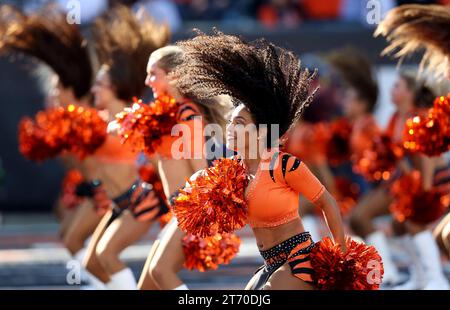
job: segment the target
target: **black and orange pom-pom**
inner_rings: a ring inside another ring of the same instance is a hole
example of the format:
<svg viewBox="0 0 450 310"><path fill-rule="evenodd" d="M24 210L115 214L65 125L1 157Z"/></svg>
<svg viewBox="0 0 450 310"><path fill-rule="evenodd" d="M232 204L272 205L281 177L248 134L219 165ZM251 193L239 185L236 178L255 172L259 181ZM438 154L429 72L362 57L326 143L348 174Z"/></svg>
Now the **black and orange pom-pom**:
<svg viewBox="0 0 450 310"><path fill-rule="evenodd" d="M424 191L422 188L422 182L420 172L414 170L412 173L402 176L394 182L391 188L391 192L394 199L390 206L390 209L395 218L400 222L404 222L406 220L425 225L433 222L440 218L446 211L449 203L449 195L433 189L429 191Z"/></svg>
<svg viewBox="0 0 450 310"><path fill-rule="evenodd" d="M233 234L219 234L209 237L204 238L188 234L183 239L183 250L185 257L185 261L184 265L187 270L197 270L203 272L209 270L217 269L219 265L228 264L236 255L239 251L240 243L241 243L240 238Z"/></svg>
<svg viewBox="0 0 450 310"><path fill-rule="evenodd" d="M310 255L311 263L313 270L313 280L317 288L321 290L374 290L378 289L381 282L384 271L381 257L373 246L367 246L366 244L356 242L348 237L346 240L347 253L342 253L340 245L334 243L329 237L325 237L315 245Z"/></svg>
<svg viewBox="0 0 450 310"><path fill-rule="evenodd" d="M170 135L173 127L177 122L177 115L178 105L173 97L166 96L161 96L149 104L145 104L140 100L135 102L131 108L127 108L116 115L117 131L123 142L131 144L136 150L143 151L150 156L155 153L157 148L161 143L162 136Z"/></svg>
<svg viewBox="0 0 450 310"><path fill-rule="evenodd" d="M241 228L245 225L247 217L247 206L244 195L246 187L248 183L248 179L244 165L236 158L225 158L215 161L213 166L204 170L196 176L196 180L189 180L185 189L181 190L179 195L175 200L173 210L178 222L179 227L186 232L203 237L212 236L218 233L230 233Z"/></svg>

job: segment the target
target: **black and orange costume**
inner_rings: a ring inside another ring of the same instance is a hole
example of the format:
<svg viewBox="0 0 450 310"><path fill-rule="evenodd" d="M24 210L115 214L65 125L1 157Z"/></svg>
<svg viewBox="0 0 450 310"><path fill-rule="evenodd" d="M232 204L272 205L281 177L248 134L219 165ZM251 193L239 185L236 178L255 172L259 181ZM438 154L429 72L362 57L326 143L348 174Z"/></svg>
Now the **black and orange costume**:
<svg viewBox="0 0 450 310"><path fill-rule="evenodd" d="M200 33L196 38L179 43L186 55L186 61L174 72L178 77L177 86L181 93L194 100L211 99L220 94L231 96L235 107L231 117L231 126L236 124L255 125L258 131L258 156L248 158L244 155L251 153L253 140L236 150L242 157L222 159L189 180L189 187L176 198L174 211L180 228L190 233L207 236L219 232L230 232L243 227L247 221L253 229L260 249L270 249L261 253L266 261L265 265L251 281L252 288L260 288L264 283L272 289L286 288L299 289L312 288L306 283L317 283L311 266L317 262L314 258L314 246L309 234L304 232L298 213L299 195L303 195L323 210L334 239L324 246L333 250L324 255L320 254L315 257L325 257L324 261L346 256L347 248L340 213L335 201L324 187L300 159L278 150L282 137L297 124L305 108L311 103L315 92L312 82L317 75L303 68L295 54L262 39L250 42L236 36L223 34L218 31L211 35ZM284 283L291 275L283 271L267 283L268 275L289 262L292 275L299 279L288 284ZM358 268L350 257L338 261L347 261L350 266ZM335 268L336 273L346 274L355 273L349 269L342 273L340 268ZM278 125L278 135L274 135L270 125ZM233 133L227 133L230 142L235 140ZM367 246L361 245L358 251L366 250ZM249 180L254 172L254 180ZM321 268L319 263L314 269Z"/></svg>
<svg viewBox="0 0 450 310"><path fill-rule="evenodd" d="M299 195L303 196L313 203L324 193L325 188L300 159L290 154L278 150L274 150L269 153L268 159L262 160L256 173L254 181L248 186L246 199L248 200L248 222L251 228L280 226L300 217L298 211ZM294 236L268 250L260 252L265 261L265 265L259 268L257 272L261 276L252 289L258 289L262 287L270 276L274 272L284 264L288 262L294 276L308 283L312 283L312 271L309 254L315 244L308 232ZM263 164L268 164L268 169L261 168Z"/></svg>

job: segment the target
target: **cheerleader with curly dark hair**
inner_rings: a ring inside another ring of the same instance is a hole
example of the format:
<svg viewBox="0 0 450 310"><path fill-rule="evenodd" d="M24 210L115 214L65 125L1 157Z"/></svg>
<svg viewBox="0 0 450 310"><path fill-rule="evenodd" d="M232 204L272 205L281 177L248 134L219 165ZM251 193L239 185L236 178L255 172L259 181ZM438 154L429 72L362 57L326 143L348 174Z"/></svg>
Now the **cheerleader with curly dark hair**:
<svg viewBox="0 0 450 310"><path fill-rule="evenodd" d="M383 54L394 53L395 57L402 59L418 50L424 50L420 68L432 74L439 79L445 78L450 79L450 26L450 6L438 5L403 5L390 11L375 31L375 35L384 35L389 43ZM437 289L449 289L449 284L444 275L437 245L428 227L410 220L406 222L407 231L413 236L414 245L418 252L419 262L418 266L422 269L422 277L415 276L404 288L411 288L411 284L414 288ZM420 155L423 187L426 191L432 188L445 194L450 193L449 186L450 165L443 155L431 157ZM444 246L449 240L449 228L450 217L446 216L438 226L435 232L438 243ZM412 84L416 82L414 78L403 77L399 82ZM396 122L394 114L391 124L399 124L404 127L404 123ZM430 98L425 104L432 105L432 99Z"/></svg>
<svg viewBox="0 0 450 310"><path fill-rule="evenodd" d="M264 40L247 42L236 36L216 32L212 35L200 34L193 39L178 43L185 52L184 62L174 71L177 78L177 86L183 95L200 102L219 94L229 95L233 100L234 106L227 130L227 146L236 150L241 157L249 175L253 176L246 190L246 198L248 205L248 222L252 228L261 254L265 261L265 265L259 269L248 285L247 289L313 289L311 264L309 254L314 244L308 232L305 232L298 211L299 193L323 210L325 217L335 241L339 244L342 251L346 252L343 225L335 200L301 160L279 148L280 140L296 123L307 105L311 102L314 92L311 93L310 84L315 75L302 68L299 59L292 53ZM255 155L253 147L255 142L263 150ZM244 137L243 143L235 143ZM250 124L249 130L244 128ZM251 136L256 136L253 142Z"/></svg>

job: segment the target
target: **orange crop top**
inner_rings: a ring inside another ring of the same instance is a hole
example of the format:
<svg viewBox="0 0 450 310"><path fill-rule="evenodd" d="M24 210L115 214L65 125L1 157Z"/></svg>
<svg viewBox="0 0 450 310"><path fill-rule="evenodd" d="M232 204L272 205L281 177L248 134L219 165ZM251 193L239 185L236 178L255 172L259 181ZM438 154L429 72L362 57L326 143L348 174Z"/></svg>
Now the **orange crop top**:
<svg viewBox="0 0 450 310"><path fill-rule="evenodd" d="M182 142L190 143L190 148L191 152L189 154L191 158L195 149L194 141L200 141L201 150L198 151L203 151L204 142L205 138L203 136L204 122L204 118L200 108L198 105L192 102L184 102L179 104L179 106L176 117L178 124L183 124L188 126L190 131L190 139ZM172 158L172 146L174 142L180 138L180 136L174 136L168 135L163 137L161 143L157 148L156 152L163 157ZM201 122L193 122L198 117L202 117ZM184 152L182 144L180 148L179 147L180 152ZM195 127L199 124L198 128ZM181 133L184 134L183 130Z"/></svg>
<svg viewBox="0 0 450 310"><path fill-rule="evenodd" d="M252 228L265 227L274 227L282 225L300 217L298 212L299 202L299 193L313 203L317 201L324 192L325 188L302 161L289 153L282 152L278 150L272 150L266 154L260 163L254 179L249 185L247 189L246 197L248 204L248 223Z"/></svg>

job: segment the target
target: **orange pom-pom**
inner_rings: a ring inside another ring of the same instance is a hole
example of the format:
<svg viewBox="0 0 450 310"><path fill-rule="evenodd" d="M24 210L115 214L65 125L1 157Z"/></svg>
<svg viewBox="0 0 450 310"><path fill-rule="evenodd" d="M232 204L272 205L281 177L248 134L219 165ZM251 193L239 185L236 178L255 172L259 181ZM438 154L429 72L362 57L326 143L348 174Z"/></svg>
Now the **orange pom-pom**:
<svg viewBox="0 0 450 310"><path fill-rule="evenodd" d="M19 148L20 153L27 159L39 162L52 157L56 156L61 150L60 145L52 145L47 142L45 130L38 127L30 118L25 118L20 121L18 130Z"/></svg>
<svg viewBox="0 0 450 310"><path fill-rule="evenodd" d="M87 155L92 153L106 140L106 122L100 117L95 109L80 107L70 105L65 108L60 107L38 112L34 120L25 117L19 124L19 148L21 153L27 158L31 160L40 161L57 156L64 151L70 152L82 159Z"/></svg>
<svg viewBox="0 0 450 310"><path fill-rule="evenodd" d="M118 128L117 131L123 143L130 143L136 150L143 151L150 155L154 154L157 148L162 142L162 137L171 134L172 127L177 123L177 115L178 105L174 98L166 96L161 96L153 102L149 104L145 104L140 100L135 102L131 108L127 108L116 115L116 120Z"/></svg>
<svg viewBox="0 0 450 310"><path fill-rule="evenodd" d="M352 127L350 123L346 119L342 118L333 122L329 125L330 137L328 142L326 151L328 160L330 164L335 166L349 160L351 152L350 149L350 138Z"/></svg>
<svg viewBox="0 0 450 310"><path fill-rule="evenodd" d="M394 200L390 205L390 209L395 218L401 222L408 220L421 224L428 224L440 218L445 213L449 200L447 195L436 190L424 191L422 188L422 183L421 176L419 171L413 171L412 173L402 176L392 184L391 190Z"/></svg>
<svg viewBox="0 0 450 310"><path fill-rule="evenodd" d="M76 195L76 188L84 179L80 171L76 169L70 169L66 174L62 182L61 198L61 202L65 208L71 209L75 207L80 204L83 198Z"/></svg>
<svg viewBox="0 0 450 310"><path fill-rule="evenodd" d="M82 159L88 155L92 154L105 142L107 134L107 123L101 117L96 109L70 105L66 108L64 117L70 123L70 130L64 138L66 146L66 150Z"/></svg>
<svg viewBox="0 0 450 310"><path fill-rule="evenodd" d="M201 272L217 269L220 264L227 264L235 257L239 250L240 244L241 243L240 238L233 234L219 234L209 237L203 238L188 234L183 239L183 250L185 257L185 261L184 265L186 269L191 270L195 269Z"/></svg>
<svg viewBox="0 0 450 310"><path fill-rule="evenodd" d="M446 95L448 96L441 96L435 99L434 103L433 112L433 116L437 119L441 126L443 133L446 138L447 146L450 144L450 93Z"/></svg>
<svg viewBox="0 0 450 310"><path fill-rule="evenodd" d="M381 282L384 271L381 257L373 246L368 246L363 243L357 243L347 236L346 241L347 253L342 253L340 246L332 241L329 237L325 237L315 245L310 255L311 263L313 270L313 279L317 288L323 290L374 290L378 289Z"/></svg>
<svg viewBox="0 0 450 310"><path fill-rule="evenodd" d="M428 156L436 156L448 150L447 142L444 135L444 131L439 121L430 114L429 116L425 117L416 116L407 120L404 133L403 146L408 150L415 152L420 152Z"/></svg>
<svg viewBox="0 0 450 310"><path fill-rule="evenodd" d="M355 172L360 174L370 181L389 180L396 167L396 162L403 156L404 152L403 148L393 143L390 137L386 135L381 135L373 138L372 147L364 151L360 154L355 154L353 169Z"/></svg>
<svg viewBox="0 0 450 310"><path fill-rule="evenodd" d="M186 188L182 190L175 200L173 209L181 229L189 233L203 237L212 236L218 233L229 233L241 228L245 225L247 217L247 205L245 199L245 190L248 184L248 177L244 165L236 158L225 158L215 161L213 166L204 170L196 176L196 180L189 180Z"/></svg>
<svg viewBox="0 0 450 310"><path fill-rule="evenodd" d="M419 152L429 156L437 156L450 150L450 93L446 97L442 96L437 98L434 102L434 106L423 116L416 116L407 120L404 133L404 147L413 152Z"/></svg>

